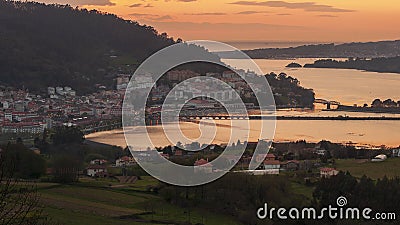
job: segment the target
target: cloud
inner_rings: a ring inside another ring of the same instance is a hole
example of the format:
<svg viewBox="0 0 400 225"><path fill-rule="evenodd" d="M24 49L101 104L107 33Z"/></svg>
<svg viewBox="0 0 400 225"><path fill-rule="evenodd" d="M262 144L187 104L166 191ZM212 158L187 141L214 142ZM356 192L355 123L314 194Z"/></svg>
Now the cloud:
<svg viewBox="0 0 400 225"><path fill-rule="evenodd" d="M282 24L252 23L239 22L237 23L233 22L221 23L216 22L212 23L190 22L181 22L173 20L163 21L155 21L142 18L138 22L151 26L156 27L159 32L166 32L171 36L176 38L180 37L186 40L193 40L210 39L222 41L231 40L264 40L267 38L274 40L291 40L295 36L300 39L306 38L306 35L317 31L318 29L314 27L286 25Z"/></svg>
<svg viewBox="0 0 400 225"><path fill-rule="evenodd" d="M166 2L176 1L177 2L183 2L187 3L191 2L195 2L198 0L163 0ZM153 1L158 1L156 0L155 0Z"/></svg>
<svg viewBox="0 0 400 225"><path fill-rule="evenodd" d="M226 13L218 12L210 12L208 13L198 13L184 14L187 15L191 15L206 16L211 16L215 15L216 16L223 15L227 15Z"/></svg>
<svg viewBox="0 0 400 225"><path fill-rule="evenodd" d="M268 13L268 11L242 11L235 14L247 15L256 14L264 13Z"/></svg>
<svg viewBox="0 0 400 225"><path fill-rule="evenodd" d="M139 13L132 13L128 15L137 18L144 19L150 21L165 21L173 19L170 15L168 15L160 16L155 14Z"/></svg>
<svg viewBox="0 0 400 225"><path fill-rule="evenodd" d="M338 16L333 15L330 15L324 14L322 15L316 15L319 17L334 18Z"/></svg>
<svg viewBox="0 0 400 225"><path fill-rule="evenodd" d="M128 15L131 15L129 16L141 17L154 16L153 14L141 13L132 13Z"/></svg>
<svg viewBox="0 0 400 225"><path fill-rule="evenodd" d="M148 3L148 4L145 5L141 3L136 3L128 6L132 8L143 7L145 8L150 7L154 7L152 5Z"/></svg>
<svg viewBox="0 0 400 225"><path fill-rule="evenodd" d="M279 13L281 14L277 14L275 15L282 16L288 16L293 14L285 13Z"/></svg>
<svg viewBox="0 0 400 225"><path fill-rule="evenodd" d="M256 1L235 1L237 2L232 2L227 4L241 5L248 6L263 6L279 8L296 9L301 9L305 11L318 12L353 12L354 10L343 9L328 5L318 4L314 2L302 2L294 3L282 1L264 1L260 2Z"/></svg>
<svg viewBox="0 0 400 225"><path fill-rule="evenodd" d="M93 6L113 6L117 5L109 0L78 0L80 1L72 0L39 0L37 1L49 4L68 4L72 6L82 6L86 5Z"/></svg>
<svg viewBox="0 0 400 225"><path fill-rule="evenodd" d="M116 5L115 3L111 2L108 0L83 0L78 2L83 5L91 5L108 6L112 6Z"/></svg>
<svg viewBox="0 0 400 225"><path fill-rule="evenodd" d="M140 7L143 5L141 3L137 3L135 4L130 5L128 6L133 8L136 7Z"/></svg>
<svg viewBox="0 0 400 225"><path fill-rule="evenodd" d="M308 27L301 26L283 25L277 24L255 23L211 23L205 22L201 23L191 22L185 22L169 21L167 22L151 23L156 24L165 27L171 28L174 30L180 30L185 29L186 31L191 30L195 31L199 29L207 30L210 29L227 30L231 31L232 30L237 30L239 33L243 30L252 30L252 31L261 29L272 30L303 30ZM142 22L148 22L147 20Z"/></svg>
<svg viewBox="0 0 400 225"><path fill-rule="evenodd" d="M162 21L174 19L169 15L164 15L166 16L163 16L151 18L153 21Z"/></svg>

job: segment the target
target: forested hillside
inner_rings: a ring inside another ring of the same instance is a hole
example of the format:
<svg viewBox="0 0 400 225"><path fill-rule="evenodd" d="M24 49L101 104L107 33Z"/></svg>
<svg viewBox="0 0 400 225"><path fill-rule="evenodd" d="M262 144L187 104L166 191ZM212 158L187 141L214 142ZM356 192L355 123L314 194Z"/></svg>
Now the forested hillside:
<svg viewBox="0 0 400 225"><path fill-rule="evenodd" d="M315 68L332 68L349 69L353 69L377 72L400 73L400 57L392 57L390 58L384 58L362 59L349 59L344 61L340 61L331 59L318 60L311 64L305 64L304 67Z"/></svg>
<svg viewBox="0 0 400 225"><path fill-rule="evenodd" d="M66 85L71 86L79 92L93 91L96 83L111 87L113 77L116 73L132 71L137 64L156 51L176 42L165 33L160 34L152 27L121 19L114 15L91 10L73 8L69 6L59 5L47 5L39 3L0 0L0 84L28 88L35 91L43 90L47 86Z"/></svg>

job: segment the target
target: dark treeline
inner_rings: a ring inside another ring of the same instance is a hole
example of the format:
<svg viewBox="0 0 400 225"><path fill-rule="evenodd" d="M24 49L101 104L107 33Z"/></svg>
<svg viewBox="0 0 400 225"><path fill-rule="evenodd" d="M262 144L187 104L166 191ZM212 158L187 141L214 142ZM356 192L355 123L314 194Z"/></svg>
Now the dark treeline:
<svg viewBox="0 0 400 225"><path fill-rule="evenodd" d="M168 202L184 207L189 211L192 208L202 208L218 213L232 216L244 224L275 224L270 221L259 220L256 215L257 209L267 203L272 207L301 207L309 204L306 198L293 192L289 181L284 177L267 175L263 176L253 176L240 173L228 173L228 174L214 182L205 185L194 187L181 187L164 184L160 186L160 195L164 197ZM298 224L295 222L285 221L280 224ZM205 214L203 219L207 220L207 215Z"/></svg>
<svg viewBox="0 0 400 225"><path fill-rule="evenodd" d="M21 225L55 225L59 223L53 221L46 215L43 212L44 207L40 201L40 195L37 190L37 187L35 183L22 181L20 178L38 177L46 169L44 160L39 156L25 148L20 142L14 145L10 144L0 149L0 224Z"/></svg>
<svg viewBox="0 0 400 225"><path fill-rule="evenodd" d="M377 72L400 73L400 57L392 57L390 58L382 58L364 59L360 58L354 59L351 58L345 61L339 61L331 59L319 60L316 61L312 64L305 64L304 67L315 68L332 68L349 69L353 69Z"/></svg>
<svg viewBox="0 0 400 225"><path fill-rule="evenodd" d="M181 187L163 184L153 191L158 192L163 198L169 202L186 208L188 214L192 208L203 208L208 210L235 217L243 224L255 225L262 224L274 225L287 224L307 225L312 224L317 225L330 224L328 225L351 224L397 224L395 220L377 221L375 220L367 221L363 219L357 220L351 220L329 219L329 216L319 220L280 220L275 216L273 220L267 219L262 220L258 219L256 215L257 209L268 203L268 208L279 208L283 207L287 209L294 207L300 210L305 207L313 207L317 212L323 208L331 205L336 208L337 198L343 196L347 198L348 204L346 207L358 207L361 213L364 208L370 208L374 211L369 215L373 216L377 212L391 212L398 213L400 198L399 190L400 186L400 179L396 178L392 179L385 178L375 181L365 176L359 180L347 173L340 172L337 176L322 179L315 184L312 200L302 195L296 193L291 184L291 181L284 176L273 176L269 175L259 176L249 175L238 173L230 173L216 181L205 185L194 187ZM204 214L204 219L207 220L207 214Z"/></svg>
<svg viewBox="0 0 400 225"><path fill-rule="evenodd" d="M315 97L315 92L311 89L307 89L301 86L299 80L284 73L280 73L279 75L274 73L270 73L265 76L268 82L271 87L277 107L302 107L313 108Z"/></svg>
<svg viewBox="0 0 400 225"><path fill-rule="evenodd" d="M384 41L376 42L358 43L332 44L307 45L295 47L283 48L276 48L258 49L244 51L252 58L317 58L321 57L326 58L340 58L357 57L366 58L389 57L394 57L400 55L400 40L394 41ZM228 57L229 57L229 54L223 54Z"/></svg>
<svg viewBox="0 0 400 225"><path fill-rule="evenodd" d="M347 173L340 172L337 176L333 176L326 179L321 179L314 190L313 197L320 208L330 205L336 206L336 201L339 196L343 196L347 198L348 203L345 207L358 207L361 211L365 208L370 208L374 211L369 215L373 216L376 213L388 213L392 212L398 215L400 204L400 178L394 178L388 179L386 176L382 179L375 181L369 178L364 175L360 180ZM398 224L398 217L397 220L377 221L373 220L369 222L361 220L357 224ZM329 224L339 224L335 221L325 221Z"/></svg>
<svg viewBox="0 0 400 225"><path fill-rule="evenodd" d="M273 143L274 148L273 153L279 156L284 160L299 160L316 159L321 158L322 160L335 159L370 159L374 157L379 154L383 154L390 155L392 151L388 147L388 149L383 148L380 150L361 149L357 149L356 147L349 145L345 145L337 143L333 143L329 141L323 140L317 143L313 143L302 140L302 141L291 142L285 143ZM325 150L326 154L322 158L314 152L316 150Z"/></svg>
<svg viewBox="0 0 400 225"><path fill-rule="evenodd" d="M382 101L383 100L377 99L376 99L371 103L371 107L378 108L387 108L400 107L400 100L397 101L397 102L391 99L387 99Z"/></svg>
<svg viewBox="0 0 400 225"><path fill-rule="evenodd" d="M119 72L132 72L136 65L153 53L176 42L165 33L160 34L152 27L139 24L133 21L124 20L112 14L104 13L94 10L79 9L64 5L46 5L41 3L0 0L0 71L0 83L18 87L24 86L33 90L41 90L47 86L66 85L71 86L79 92L92 91L96 83L111 87L113 75Z"/></svg>
<svg viewBox="0 0 400 225"><path fill-rule="evenodd" d="M46 161L40 155L36 154L31 150L27 148L21 143L14 144L9 144L5 146L1 146L0 157L2 160L2 167L12 170L12 175L14 178L31 179L36 179L45 174L46 170Z"/></svg>
<svg viewBox="0 0 400 225"><path fill-rule="evenodd" d="M46 130L42 135L35 138L33 147L31 148L24 146L23 142L20 138L16 143L10 143L0 147L0 155L7 164L12 165L14 177L20 179L41 179L45 181L53 181L63 183L73 182L77 181L79 171L83 171L85 165L94 159L104 159L110 162L114 162L118 158L130 154L129 150L115 146L101 145L94 145L85 143L83 133L76 127L57 127L50 130ZM40 154L34 150L40 151Z"/></svg>

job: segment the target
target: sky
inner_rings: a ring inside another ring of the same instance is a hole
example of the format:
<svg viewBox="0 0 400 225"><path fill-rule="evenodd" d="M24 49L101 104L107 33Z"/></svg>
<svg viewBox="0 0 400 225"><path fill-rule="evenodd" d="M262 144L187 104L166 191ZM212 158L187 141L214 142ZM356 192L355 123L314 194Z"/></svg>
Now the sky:
<svg viewBox="0 0 400 225"><path fill-rule="evenodd" d="M286 1L248 0L244 1L240 0L42 0L42 2L68 4L85 8L98 10L115 14L125 19L135 20L141 23L155 27L159 32L167 32L170 37L181 38L186 41L193 40L211 40L229 42L337 42L335 43L364 41L395 40L400 39L400 0L290 0Z"/></svg>

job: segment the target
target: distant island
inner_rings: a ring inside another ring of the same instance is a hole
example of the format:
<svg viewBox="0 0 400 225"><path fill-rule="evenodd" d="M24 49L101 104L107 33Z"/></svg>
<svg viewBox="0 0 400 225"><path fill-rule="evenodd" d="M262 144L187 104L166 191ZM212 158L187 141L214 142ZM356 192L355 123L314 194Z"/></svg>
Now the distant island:
<svg viewBox="0 0 400 225"><path fill-rule="evenodd" d="M293 62L289 64L285 67L290 68L300 68L303 66L298 63Z"/></svg>
<svg viewBox="0 0 400 225"><path fill-rule="evenodd" d="M384 41L360 43L330 44L306 45L296 47L282 48L267 48L248 50L243 50L250 58L259 59L304 58L347 58L351 57L356 58L368 58L391 57L400 56L400 40L395 40L393 41ZM232 51L218 52L220 58L236 58L240 55Z"/></svg>
<svg viewBox="0 0 400 225"><path fill-rule="evenodd" d="M330 68L349 69L353 69L369 71L374 72L398 73L400 73L400 56L398 57L382 58L366 59L356 58L358 59L350 58L344 61L340 61L331 59L318 60L311 64L305 64L304 67L307 68Z"/></svg>

